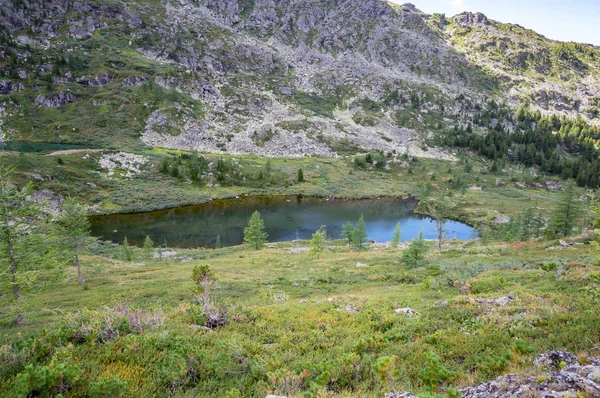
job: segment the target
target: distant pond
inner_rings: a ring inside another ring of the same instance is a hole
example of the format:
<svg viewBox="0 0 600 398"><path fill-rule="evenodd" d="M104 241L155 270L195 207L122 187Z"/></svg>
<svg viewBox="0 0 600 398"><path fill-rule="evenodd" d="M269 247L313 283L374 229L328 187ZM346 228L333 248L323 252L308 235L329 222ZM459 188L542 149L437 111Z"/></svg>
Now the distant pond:
<svg viewBox="0 0 600 398"><path fill-rule="evenodd" d="M125 236L130 244L142 246L144 238L149 235L156 244L182 248L213 247L219 234L223 246L237 245L243 242L243 230L253 212L258 209L264 219L269 242L293 241L297 238L308 239L322 225L326 225L328 235L339 240L343 223L350 221L354 223L363 214L368 231L368 239L378 242L390 241L395 227L400 221L403 241L410 241L422 231L426 239L435 239L435 225L432 219L415 215L416 201L389 198L360 200L327 199L310 197L245 196L237 199L216 200L205 204L145 213L120 214L91 217L92 235L121 244ZM469 240L475 231L469 225L449 220L445 225L447 239Z"/></svg>

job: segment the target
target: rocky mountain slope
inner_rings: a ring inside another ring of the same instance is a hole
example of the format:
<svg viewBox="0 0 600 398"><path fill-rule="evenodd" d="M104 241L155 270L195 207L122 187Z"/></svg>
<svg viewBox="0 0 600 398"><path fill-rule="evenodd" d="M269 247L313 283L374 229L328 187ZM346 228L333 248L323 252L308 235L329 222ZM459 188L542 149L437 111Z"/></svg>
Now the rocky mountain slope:
<svg viewBox="0 0 600 398"><path fill-rule="evenodd" d="M426 15L411 5L397 6L378 0L219 0L135 1L0 0L0 97L1 135L6 140L29 140L80 143L102 147L137 148L145 145L213 152L254 153L273 156L318 154L328 156L367 149L406 151L423 156L446 156L439 151L426 148L422 141L433 134L468 124L493 101L506 107L505 120L494 121L509 126L512 122L511 110L524 103L548 113L581 116L596 124L600 87L600 51L594 46L553 42L520 27L492 22L481 14L462 13L450 19L440 15Z"/></svg>

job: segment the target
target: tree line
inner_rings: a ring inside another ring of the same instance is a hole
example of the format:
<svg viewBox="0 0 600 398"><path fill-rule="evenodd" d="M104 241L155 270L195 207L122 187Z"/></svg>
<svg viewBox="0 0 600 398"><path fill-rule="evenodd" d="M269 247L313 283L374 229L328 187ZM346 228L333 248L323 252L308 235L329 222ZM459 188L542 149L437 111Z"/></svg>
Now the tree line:
<svg viewBox="0 0 600 398"><path fill-rule="evenodd" d="M470 149L493 161L492 168L499 161L518 162L529 167L536 166L540 172L559 176L565 179L573 179L582 187L598 188L600 184L600 149L597 148L600 141L600 127L589 125L583 118L572 119L555 115L543 117L539 111L533 111L521 106L514 115L512 127L499 122L505 115L501 109L492 108L473 116L474 126L489 128L488 134L481 134L474 129L473 124L469 124L465 127L459 126L443 134L438 135L437 140L440 145Z"/></svg>

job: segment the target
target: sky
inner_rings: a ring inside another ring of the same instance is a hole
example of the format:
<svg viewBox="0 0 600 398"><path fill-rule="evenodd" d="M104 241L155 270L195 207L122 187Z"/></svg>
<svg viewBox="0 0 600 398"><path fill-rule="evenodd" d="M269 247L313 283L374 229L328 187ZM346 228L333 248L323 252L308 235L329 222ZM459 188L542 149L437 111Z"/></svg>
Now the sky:
<svg viewBox="0 0 600 398"><path fill-rule="evenodd" d="M535 31L549 38L564 41L571 41L600 45L600 0L390 0L396 3L401 4L410 2L425 13L444 13L449 17L464 11L482 12L489 18L497 21L516 24Z"/></svg>

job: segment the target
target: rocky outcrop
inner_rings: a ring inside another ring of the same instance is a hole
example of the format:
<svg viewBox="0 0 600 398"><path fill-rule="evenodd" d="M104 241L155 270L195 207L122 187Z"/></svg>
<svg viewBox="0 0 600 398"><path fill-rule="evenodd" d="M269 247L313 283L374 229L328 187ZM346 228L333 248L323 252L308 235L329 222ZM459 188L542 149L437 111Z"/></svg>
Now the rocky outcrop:
<svg viewBox="0 0 600 398"><path fill-rule="evenodd" d="M46 96L41 95L35 98L34 104L38 106L48 108L64 106L65 105L76 100L76 96L71 93L60 92L60 93L49 98L44 97Z"/></svg>
<svg viewBox="0 0 600 398"><path fill-rule="evenodd" d="M474 13L470 12L465 12L457 15L453 18L456 23L464 27L476 25L489 25L489 21L487 17L483 14L478 12Z"/></svg>
<svg viewBox="0 0 600 398"><path fill-rule="evenodd" d="M464 398L503 398L538 397L555 398L571 396L580 396L577 394L586 394L591 397L600 397L600 359L592 358L588 359L589 364L581 364L572 353L561 351L552 351L538 356L536 363L540 368L549 370L545 377L538 377L515 375L507 375L486 383L482 383L476 386L463 389L461 393Z"/></svg>
<svg viewBox="0 0 600 398"><path fill-rule="evenodd" d="M41 207L43 211L49 214L56 215L61 211L64 198L61 194L56 194L49 190L46 189L38 191L34 191L29 199L36 203L37 205Z"/></svg>
<svg viewBox="0 0 600 398"><path fill-rule="evenodd" d="M122 83L123 85L128 87L139 86L147 82L148 80L147 78L143 77L130 76L124 79L123 79Z"/></svg>
<svg viewBox="0 0 600 398"><path fill-rule="evenodd" d="M112 77L106 73L89 79L85 78L81 78L77 80L78 83L87 86L94 87L98 87L103 86L107 84L111 81Z"/></svg>
<svg viewBox="0 0 600 398"><path fill-rule="evenodd" d="M16 91L16 87L15 86L11 81L7 80L0 80L0 95L6 95Z"/></svg>

